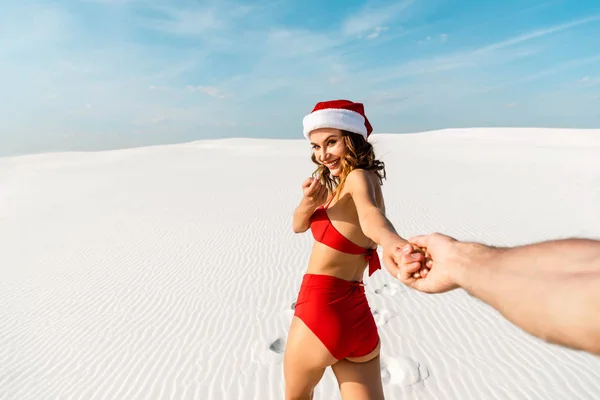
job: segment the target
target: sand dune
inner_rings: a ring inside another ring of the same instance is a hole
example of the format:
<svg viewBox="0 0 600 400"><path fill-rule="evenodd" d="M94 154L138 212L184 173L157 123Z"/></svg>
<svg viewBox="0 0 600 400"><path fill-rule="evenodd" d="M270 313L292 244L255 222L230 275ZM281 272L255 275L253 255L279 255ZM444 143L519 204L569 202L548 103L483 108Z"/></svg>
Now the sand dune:
<svg viewBox="0 0 600 400"><path fill-rule="evenodd" d="M282 352L296 294L306 266L312 239L309 233L297 236L291 232L291 214L301 196L300 183L314 170L306 140L227 139L106 152L45 154L0 159L0 399L282 399ZM579 236L600 238L600 131L533 129L463 129L400 135L372 135L379 156L386 162L388 178L384 185L389 217L403 236L440 231L464 240L475 240L498 245L513 245L547 239ZM500 317L494 310L460 291L430 296L410 290L382 271L366 279L368 296L383 341L382 374L388 399L600 399L600 358L551 345L529 336ZM334 376L328 370L317 390L318 399L339 399Z"/></svg>

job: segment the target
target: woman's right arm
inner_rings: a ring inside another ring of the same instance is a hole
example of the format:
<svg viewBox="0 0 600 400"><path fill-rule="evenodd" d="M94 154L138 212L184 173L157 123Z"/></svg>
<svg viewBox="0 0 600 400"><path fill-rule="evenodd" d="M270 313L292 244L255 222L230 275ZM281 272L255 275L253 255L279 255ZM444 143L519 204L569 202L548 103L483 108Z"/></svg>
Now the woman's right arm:
<svg viewBox="0 0 600 400"><path fill-rule="evenodd" d="M310 218L316 208L308 202L304 197L298 206L295 210L293 216L293 229L294 233L302 233L308 230L310 226Z"/></svg>
<svg viewBox="0 0 600 400"><path fill-rule="evenodd" d="M327 198L328 193L326 188L322 185L318 179L308 178L302 184L303 197L300 203L294 212L293 217L293 231L296 233L301 233L306 231L310 226L310 219L315 209L324 203Z"/></svg>

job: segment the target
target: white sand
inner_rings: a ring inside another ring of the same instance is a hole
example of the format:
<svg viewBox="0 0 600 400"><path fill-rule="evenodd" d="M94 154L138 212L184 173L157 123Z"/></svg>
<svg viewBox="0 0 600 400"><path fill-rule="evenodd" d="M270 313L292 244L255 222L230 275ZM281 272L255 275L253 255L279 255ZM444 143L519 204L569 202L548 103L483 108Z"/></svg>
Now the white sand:
<svg viewBox="0 0 600 400"><path fill-rule="evenodd" d="M300 184L313 170L307 141L232 139L106 152L50 154L0 159L0 399L282 399L282 351L296 293L307 263L312 239L309 232L295 236L291 230L291 214L301 197ZM388 178L384 186L389 217L403 236L440 231L464 240L476 240L498 245L512 245L554 238L579 236L600 238L600 131L522 129L473 129L440 131L408 135L374 135L372 140L387 166ZM600 358L553 346L529 336L500 317L497 312L460 291L432 296L409 290L382 271L367 280L368 298L378 321L383 344L383 376L387 399L600 399ZM318 399L339 399L333 375L328 370L317 390Z"/></svg>

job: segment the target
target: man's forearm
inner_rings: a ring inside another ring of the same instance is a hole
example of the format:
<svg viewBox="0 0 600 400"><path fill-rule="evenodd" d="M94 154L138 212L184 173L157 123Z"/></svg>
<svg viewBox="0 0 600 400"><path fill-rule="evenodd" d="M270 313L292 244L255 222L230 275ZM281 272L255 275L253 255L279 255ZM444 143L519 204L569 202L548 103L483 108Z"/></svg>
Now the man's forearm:
<svg viewBox="0 0 600 400"><path fill-rule="evenodd" d="M454 272L456 282L472 295L491 305L509 320L526 331L547 341L600 354L600 242L581 240L548 242L509 249L494 249L481 245L458 243L456 261L457 267ZM527 268L534 268L539 272L532 275Z"/></svg>
<svg viewBox="0 0 600 400"><path fill-rule="evenodd" d="M561 274L584 273L589 272L600 271L600 241L587 239L563 239L561 240L553 240L540 243L509 248L499 248L503 250L501 258L503 265L507 265L514 269L535 274L542 272L551 272ZM527 260L527 266L523 265L522 260Z"/></svg>

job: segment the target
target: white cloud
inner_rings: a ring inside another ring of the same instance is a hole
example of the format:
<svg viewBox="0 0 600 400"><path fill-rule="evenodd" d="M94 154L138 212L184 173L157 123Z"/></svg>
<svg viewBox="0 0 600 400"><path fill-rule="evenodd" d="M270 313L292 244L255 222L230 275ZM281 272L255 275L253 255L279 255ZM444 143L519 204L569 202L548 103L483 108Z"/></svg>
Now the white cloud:
<svg viewBox="0 0 600 400"><path fill-rule="evenodd" d="M432 42L433 41L433 37L429 35L423 39L418 41L418 44L421 45ZM439 42L442 43L446 43L448 40L448 34L444 33L443 33L439 35Z"/></svg>
<svg viewBox="0 0 600 400"><path fill-rule="evenodd" d="M414 3L414 0L403 0L405 1L396 2L390 5L381 7L373 7L368 4L355 14L346 18L342 25L342 33L349 36L359 36L367 32L372 32L378 27L384 26L389 22L396 18L407 8Z"/></svg>
<svg viewBox="0 0 600 400"><path fill-rule="evenodd" d="M168 33L176 35L201 35L208 31L221 29L225 27L224 21L219 18L216 11L212 9L192 10L184 10L172 7L161 7L159 10L163 13L162 18L152 20L148 22L149 26Z"/></svg>
<svg viewBox="0 0 600 400"><path fill-rule="evenodd" d="M516 52L507 52L503 50L546 35L596 21L600 21L600 14L545 29L535 31L510 38L500 42L480 47L470 51L460 51L442 56L419 60L412 60L404 64L399 72L377 74L377 80L395 79L415 75L419 75L453 69L468 68L477 66L506 63L511 60L536 55L536 49L520 49ZM497 89L511 84L531 81L549 75L581 65L598 62L599 55L569 61L540 72L507 82L480 89L486 91ZM422 44L432 41L431 35L418 42ZM490 57L490 53L495 53L495 57Z"/></svg>
<svg viewBox="0 0 600 400"><path fill-rule="evenodd" d="M341 40L332 35L317 33L306 30L294 29L273 29L268 32L266 43L268 47L267 52L269 56L275 57L304 58L304 57L327 51L341 44Z"/></svg>
<svg viewBox="0 0 600 400"><path fill-rule="evenodd" d="M566 30L578 26L586 24L591 22L600 21L600 15L596 15L585 18L576 20L568 23L556 25L545 29L540 29L508 39L504 41L489 45L477 50L481 52L486 52L508 47L527 41L545 36L554 33Z"/></svg>
<svg viewBox="0 0 600 400"><path fill-rule="evenodd" d="M130 25L86 35L85 21L76 19L77 14L43 7L36 20L20 12L9 18L0 14L0 73L6 77L7 91L15 94L5 106L2 116L11 131L35 137L41 125L57 132L71 132L83 143L88 132L132 132L136 125L144 135L198 135L198 126L214 127L221 123L220 131L249 132L242 130L253 124L271 129L273 125L295 126L293 120L302 108L309 108L317 97L338 96L363 99L367 103L377 104L380 112L398 117L397 112L442 106L456 101L459 96L475 98L492 85L506 86L516 79L535 79L578 65L572 64L558 68L565 56L557 55L553 64L543 64L553 70L537 72L529 62L524 68L502 68L502 64L535 54L533 39L592 21L594 17L520 35L478 48L456 51L461 44L453 31L410 23L403 12L412 2L376 9L372 4L334 28L306 29L281 23L277 15L261 6L262 14L231 2L203 1L201 8L192 0L170 3L166 0L95 0L106 3L129 3L123 7L106 7L129 21ZM430 56L422 52L399 52L395 60L379 60L364 53L380 51L388 41L414 48L419 37L445 52ZM596 90L583 89L599 79L590 69L587 79L577 82L582 73L567 84L591 98ZM151 26L162 40L138 42L140 23L146 28ZM256 115L256 105L273 110L276 124ZM490 108L512 107L509 98L490 103ZM5 56L3 44L19 49L19 57ZM524 102L515 110L504 114L518 113L530 106ZM400 44L400 21L408 23ZM373 41L371 46L361 45L355 37ZM204 128L203 135L211 135L214 130ZM186 38L167 37L162 32ZM36 121L27 120L36 111ZM87 45L90 38L95 46Z"/></svg>
<svg viewBox="0 0 600 400"><path fill-rule="evenodd" d="M145 5L155 14L159 14L152 17L146 16L143 23L148 27L170 34L178 36L190 36L199 37L204 40L211 39L204 36L208 33L223 32L227 29L231 28L235 28L235 23L244 18L252 11L253 7L231 1L203 1L200 6L197 2L184 1L178 2L176 6L173 2L164 2L164 4L151 4Z"/></svg>
<svg viewBox="0 0 600 400"><path fill-rule="evenodd" d="M575 59L564 62L552 67L527 76L520 79L515 82L516 83L528 82L534 80L547 76L566 71L573 68L588 64L600 63L600 54L594 56Z"/></svg>
<svg viewBox="0 0 600 400"><path fill-rule="evenodd" d="M535 81L536 80L559 73L584 65L598 63L600 62L600 54L595 56L576 59L563 62L554 66L520 78L514 79L490 86L480 88L480 91L487 92L507 87L512 85Z"/></svg>
<svg viewBox="0 0 600 400"><path fill-rule="evenodd" d="M600 85L600 77L598 78L594 78L587 76L578 81L579 84L583 86L590 87L598 85Z"/></svg>
<svg viewBox="0 0 600 400"><path fill-rule="evenodd" d="M382 26L377 26L374 30L373 32L366 36L366 40L367 39L371 40L376 38L383 32L387 31L389 28L388 26L380 27Z"/></svg>
<svg viewBox="0 0 600 400"><path fill-rule="evenodd" d="M425 39L419 40L418 43L420 45L430 42L432 38L428 35Z"/></svg>

